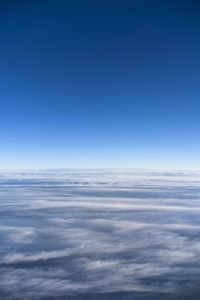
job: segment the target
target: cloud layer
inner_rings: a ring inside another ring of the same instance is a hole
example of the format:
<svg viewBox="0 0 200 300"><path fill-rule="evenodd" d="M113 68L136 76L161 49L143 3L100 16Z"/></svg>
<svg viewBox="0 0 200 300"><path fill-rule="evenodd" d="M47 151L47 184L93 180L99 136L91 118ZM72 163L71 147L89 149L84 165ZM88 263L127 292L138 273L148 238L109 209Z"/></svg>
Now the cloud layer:
<svg viewBox="0 0 200 300"><path fill-rule="evenodd" d="M199 284L200 272L200 173L183 171L177 172L122 170L45 170L41 171L1 172L0 177L0 299L119 299L176 299L197 299L200 294Z"/></svg>

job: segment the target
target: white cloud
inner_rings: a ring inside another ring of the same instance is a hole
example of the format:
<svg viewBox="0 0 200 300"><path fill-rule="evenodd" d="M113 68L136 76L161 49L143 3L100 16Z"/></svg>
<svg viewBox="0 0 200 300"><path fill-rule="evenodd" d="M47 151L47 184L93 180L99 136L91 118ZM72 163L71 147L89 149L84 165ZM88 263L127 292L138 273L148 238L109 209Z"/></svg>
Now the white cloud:
<svg viewBox="0 0 200 300"><path fill-rule="evenodd" d="M80 293L93 292L99 293L125 291L181 293L180 285L187 277L189 282L182 290L200 276L199 266L200 242L199 236L200 230L200 204L199 200L200 192L200 177L198 172L173 172L143 171L139 172L132 170L124 171L93 171L54 170L42 172L0 173L0 209L2 218L0 220L1 254L0 259L0 289L5 292L13 291L14 295L19 295L23 292L27 299L59 295L74 294L78 289Z"/></svg>

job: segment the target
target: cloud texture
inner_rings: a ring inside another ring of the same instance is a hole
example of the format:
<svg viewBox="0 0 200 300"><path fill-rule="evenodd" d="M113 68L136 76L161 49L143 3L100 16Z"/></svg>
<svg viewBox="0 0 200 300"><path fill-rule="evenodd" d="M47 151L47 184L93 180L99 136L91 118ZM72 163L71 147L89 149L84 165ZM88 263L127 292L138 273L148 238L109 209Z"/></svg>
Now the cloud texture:
<svg viewBox="0 0 200 300"><path fill-rule="evenodd" d="M177 172L171 171L101 170L53 170L14 172L0 172L0 299L129 299L199 299L200 253L200 173L183 171Z"/></svg>

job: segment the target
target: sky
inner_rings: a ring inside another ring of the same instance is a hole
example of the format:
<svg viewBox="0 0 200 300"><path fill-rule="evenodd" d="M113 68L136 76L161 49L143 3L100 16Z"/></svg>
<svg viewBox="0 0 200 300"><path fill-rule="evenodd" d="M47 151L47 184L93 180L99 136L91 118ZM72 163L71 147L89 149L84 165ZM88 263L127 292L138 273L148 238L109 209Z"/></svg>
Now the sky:
<svg viewBox="0 0 200 300"><path fill-rule="evenodd" d="M103 167L154 168L200 169L200 141L199 137L200 127L199 117L200 105L200 55L200 5L195 1L103 1L65 1L60 0L11 1L7 0L0 3L0 35L1 39L0 56L0 168L6 168Z"/></svg>

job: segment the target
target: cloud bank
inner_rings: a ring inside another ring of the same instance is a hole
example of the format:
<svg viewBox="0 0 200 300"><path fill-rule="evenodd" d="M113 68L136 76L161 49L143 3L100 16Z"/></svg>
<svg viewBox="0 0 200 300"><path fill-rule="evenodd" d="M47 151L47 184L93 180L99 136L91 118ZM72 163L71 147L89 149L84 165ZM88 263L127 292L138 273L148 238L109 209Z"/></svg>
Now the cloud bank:
<svg viewBox="0 0 200 300"><path fill-rule="evenodd" d="M0 299L119 299L185 299L198 299L200 292L199 286L200 270L200 173L184 171L177 172L173 171L101 170L68 170L57 170L0 172L0 238L1 242L0 251Z"/></svg>

